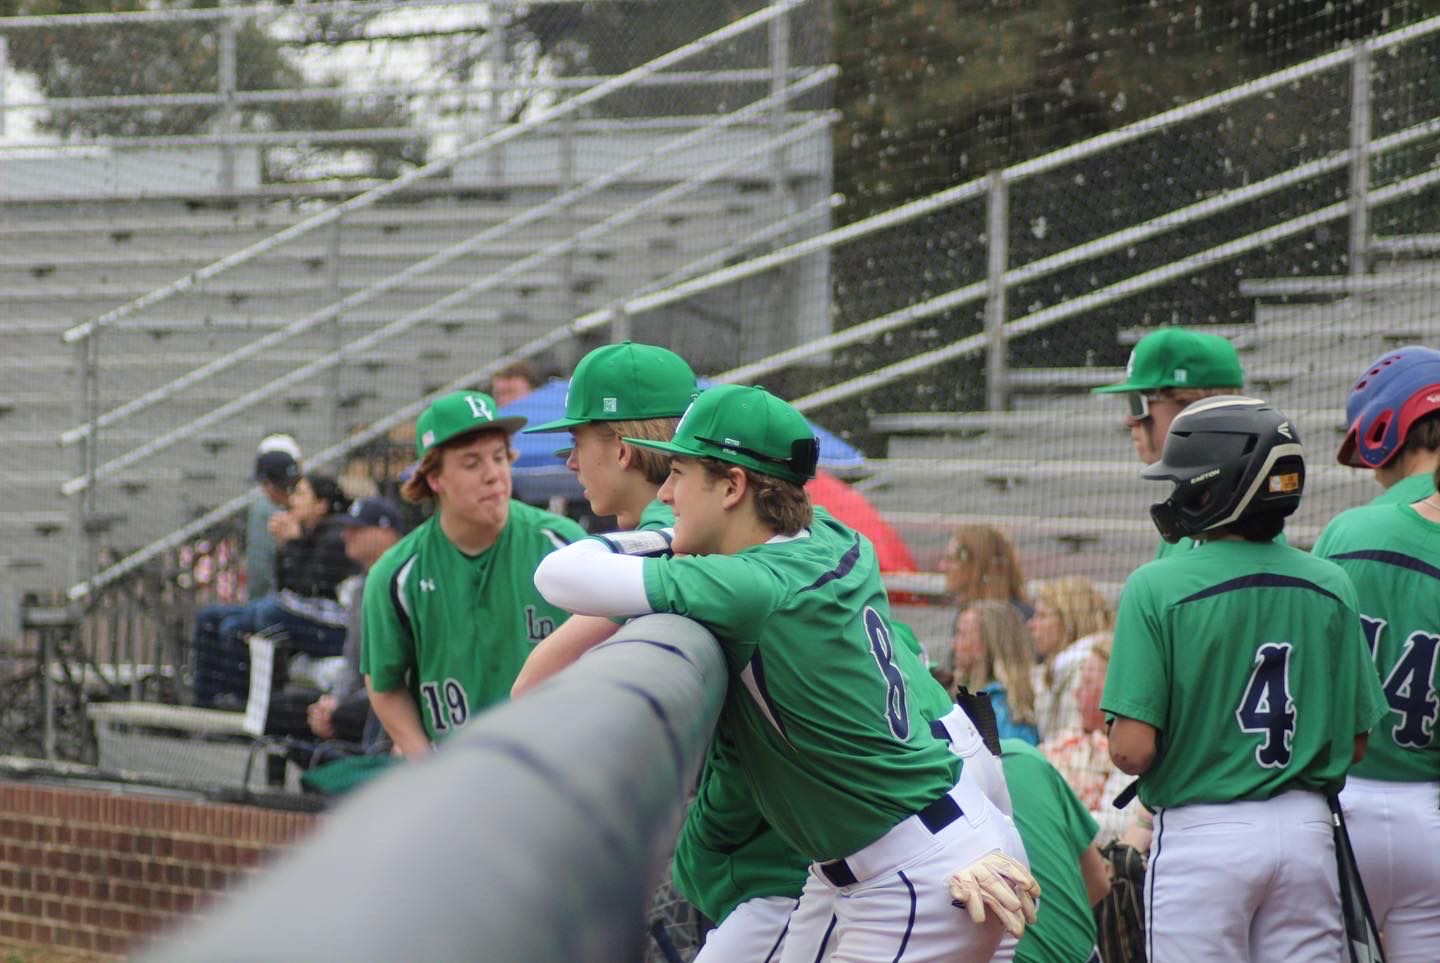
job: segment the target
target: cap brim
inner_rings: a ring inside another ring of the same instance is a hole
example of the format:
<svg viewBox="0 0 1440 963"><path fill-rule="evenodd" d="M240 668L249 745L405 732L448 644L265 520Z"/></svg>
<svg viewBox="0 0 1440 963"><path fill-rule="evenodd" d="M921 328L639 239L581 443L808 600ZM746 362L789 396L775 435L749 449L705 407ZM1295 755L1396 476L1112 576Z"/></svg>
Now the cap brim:
<svg viewBox="0 0 1440 963"><path fill-rule="evenodd" d="M1101 386L1091 389L1092 394L1106 394L1130 392L1141 392L1159 390L1152 387L1144 387L1131 383L1124 383Z"/></svg>
<svg viewBox="0 0 1440 963"><path fill-rule="evenodd" d="M686 448L671 442L664 442L628 437L622 437L623 441L629 444L661 451L667 454L674 456L697 458L707 457L707 453Z"/></svg>
<svg viewBox="0 0 1440 963"><path fill-rule="evenodd" d="M539 433L554 433L568 430L580 425L590 423L586 420L582 419L563 418L560 419L525 428L522 433L530 434Z"/></svg>

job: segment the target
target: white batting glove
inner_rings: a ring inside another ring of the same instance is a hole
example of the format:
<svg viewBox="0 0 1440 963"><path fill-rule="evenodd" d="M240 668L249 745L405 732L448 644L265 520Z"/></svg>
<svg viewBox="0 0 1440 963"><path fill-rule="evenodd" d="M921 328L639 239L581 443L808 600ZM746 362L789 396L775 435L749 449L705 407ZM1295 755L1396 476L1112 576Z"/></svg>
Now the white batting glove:
<svg viewBox="0 0 1440 963"><path fill-rule="evenodd" d="M1036 900L1040 895L1040 885L1022 864L995 849L949 876L949 888L955 906L966 909L974 922L981 925L986 919L987 909L999 919L1006 930L1018 939L1023 935L1026 926L1036 921Z"/></svg>

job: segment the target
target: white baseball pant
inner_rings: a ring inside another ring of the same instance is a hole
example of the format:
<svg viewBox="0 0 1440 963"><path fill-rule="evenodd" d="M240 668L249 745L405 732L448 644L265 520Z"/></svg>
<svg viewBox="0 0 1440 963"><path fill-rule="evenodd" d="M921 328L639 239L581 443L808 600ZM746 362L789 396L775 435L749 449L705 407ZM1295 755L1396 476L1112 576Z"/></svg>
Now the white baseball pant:
<svg viewBox="0 0 1440 963"><path fill-rule="evenodd" d="M1433 963L1440 955L1440 782L1390 782L1349 777L1339 799L1370 906L1385 943L1388 963Z"/></svg>

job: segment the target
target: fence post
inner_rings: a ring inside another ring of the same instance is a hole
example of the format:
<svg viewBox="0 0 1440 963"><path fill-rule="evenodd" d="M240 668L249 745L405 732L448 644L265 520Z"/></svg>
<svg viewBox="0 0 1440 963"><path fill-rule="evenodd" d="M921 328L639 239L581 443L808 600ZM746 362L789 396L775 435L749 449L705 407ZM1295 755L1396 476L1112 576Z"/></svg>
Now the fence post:
<svg viewBox="0 0 1440 963"><path fill-rule="evenodd" d="M229 192L235 188L235 167L234 144L231 138L236 131L237 43L238 26L236 17L233 13L219 22L217 84L221 103L217 127L221 136L220 183L222 190ZM233 7L237 0L221 0L222 7Z"/></svg>
<svg viewBox="0 0 1440 963"><path fill-rule="evenodd" d="M1008 262L1008 188L1004 171L994 171L988 176L987 207L987 297L985 309L985 328L987 343L987 408L992 411L1004 411L1009 405L1007 346L1004 331L1007 307L1007 294L1005 278Z"/></svg>
<svg viewBox="0 0 1440 963"><path fill-rule="evenodd" d="M1348 246L1350 277L1359 277L1368 273L1370 168L1369 151L1371 140L1371 47L1363 41L1354 48L1351 83L1351 109L1349 151L1350 166L1349 189L1349 204L1350 208Z"/></svg>
<svg viewBox="0 0 1440 963"><path fill-rule="evenodd" d="M342 390L343 386L344 360L339 354L345 343L342 325L343 313L337 310L331 320L331 347L339 359L331 371L330 443L337 443L344 438L344 424ZM342 301L341 284L341 265L343 216L331 223L329 235L327 283L329 296L336 305Z"/></svg>

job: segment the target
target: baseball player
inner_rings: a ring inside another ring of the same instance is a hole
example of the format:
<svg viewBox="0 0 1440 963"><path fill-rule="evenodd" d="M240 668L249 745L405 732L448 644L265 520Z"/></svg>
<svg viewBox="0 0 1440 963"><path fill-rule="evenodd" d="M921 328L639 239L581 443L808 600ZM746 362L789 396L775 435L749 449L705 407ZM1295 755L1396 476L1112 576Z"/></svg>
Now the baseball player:
<svg viewBox="0 0 1440 963"><path fill-rule="evenodd" d="M1235 346L1223 337L1176 327L1163 327L1143 337L1130 353L1125 381L1092 389L1095 394L1124 394L1127 404L1124 420L1141 463L1147 465L1159 460L1170 424L1187 406L1203 398L1238 393L1243 388L1244 375ZM1173 542L1162 540L1157 549L1156 559L1194 547L1188 536Z"/></svg>
<svg viewBox="0 0 1440 963"><path fill-rule="evenodd" d="M690 406L671 443L626 439L674 455L660 498L675 511L674 548L660 532L647 539L586 539L549 557L536 572L536 584L550 601L574 612L612 617L667 611L697 619L717 633L733 678L717 732L733 744L735 761L767 822L813 864L786 938L781 960L988 960L1006 928L1022 933L1038 889L1023 866L1011 823L972 782L959 778L960 762L923 722L919 700L896 663L906 649L896 645L872 547L854 532L810 506L802 486L814 472L819 447L800 413L757 387L723 386L707 390Z"/></svg>
<svg viewBox="0 0 1440 963"><path fill-rule="evenodd" d="M1091 907L1109 892L1108 868L1095 842L1100 826L1062 776L1032 745L1018 739L1001 740L1004 775L1011 788L1014 805L1014 819L1031 861L1031 869L1044 891L1044 906L1035 925L1028 928L1014 950L1013 958L1021 963L1050 963L1054 961L1100 963L1096 942L1096 921Z"/></svg>
<svg viewBox="0 0 1440 963"><path fill-rule="evenodd" d="M1362 757L1368 732L1384 712L1383 697L1363 640L1353 587L1339 567L1275 541L1299 503L1305 474L1303 451L1294 426L1284 414L1258 399L1226 395L1191 404L1172 421L1161 460L1142 471L1143 478L1173 482L1171 495L1150 511L1164 539L1195 538L1194 550L1145 564L1130 576L1122 593L1101 709L1114 717L1108 749L1118 768L1139 777L1140 801L1157 813L1147 881L1147 944L1149 960L1332 961L1340 958L1344 931L1329 803L1353 761Z"/></svg>
<svg viewBox="0 0 1440 963"><path fill-rule="evenodd" d="M1357 863L1377 924L1384 934L1387 957L1393 963L1432 961L1440 954L1440 737L1434 724L1440 713L1437 666L1440 655L1440 508L1434 486L1440 434L1440 353L1411 345L1376 359L1357 382L1346 410L1354 418L1338 453L1341 463L1372 466L1385 491L1369 505L1347 510L1331 520L1312 552L1343 567L1355 585L1364 630L1389 708L1373 735L1365 758L1353 769L1340 798ZM1415 466L1429 464L1430 473L1414 473Z"/></svg>
<svg viewBox="0 0 1440 963"><path fill-rule="evenodd" d="M497 418L495 401L484 393L461 391L437 399L416 421L419 466L401 490L407 501L438 503L433 515L384 554L372 569L364 587L362 663L373 709L401 754L419 756L464 725L471 715L506 697L530 649L568 616L535 593L531 577L541 557L585 534L575 522L511 499L512 433L526 422L524 418Z"/></svg>

